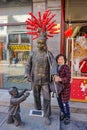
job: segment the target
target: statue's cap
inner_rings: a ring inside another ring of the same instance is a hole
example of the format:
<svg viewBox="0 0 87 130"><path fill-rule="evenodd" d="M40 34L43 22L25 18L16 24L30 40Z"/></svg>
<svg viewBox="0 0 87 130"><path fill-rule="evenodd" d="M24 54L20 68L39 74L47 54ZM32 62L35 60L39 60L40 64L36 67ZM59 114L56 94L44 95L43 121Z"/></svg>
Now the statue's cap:
<svg viewBox="0 0 87 130"><path fill-rule="evenodd" d="M46 43L46 37L42 36L40 36L37 41L37 43L47 44Z"/></svg>
<svg viewBox="0 0 87 130"><path fill-rule="evenodd" d="M14 86L15 87L12 87L8 90L9 94L14 95L16 93L18 93L18 89Z"/></svg>

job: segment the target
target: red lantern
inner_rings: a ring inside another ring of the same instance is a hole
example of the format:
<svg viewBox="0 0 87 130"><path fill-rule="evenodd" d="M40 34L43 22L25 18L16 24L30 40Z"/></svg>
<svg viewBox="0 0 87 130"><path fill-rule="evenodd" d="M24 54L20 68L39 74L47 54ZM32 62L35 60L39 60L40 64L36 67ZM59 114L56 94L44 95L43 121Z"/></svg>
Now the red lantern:
<svg viewBox="0 0 87 130"><path fill-rule="evenodd" d="M71 36L72 34L72 27L70 27L64 32L65 34L66 39L67 38Z"/></svg>

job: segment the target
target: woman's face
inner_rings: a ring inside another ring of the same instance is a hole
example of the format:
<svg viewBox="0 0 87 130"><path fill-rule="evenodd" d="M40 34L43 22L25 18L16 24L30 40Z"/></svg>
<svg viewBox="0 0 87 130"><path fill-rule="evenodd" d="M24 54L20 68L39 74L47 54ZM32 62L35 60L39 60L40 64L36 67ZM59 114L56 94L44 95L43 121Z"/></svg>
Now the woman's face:
<svg viewBox="0 0 87 130"><path fill-rule="evenodd" d="M63 56L60 56L57 60L58 65L62 65L66 62L65 61Z"/></svg>

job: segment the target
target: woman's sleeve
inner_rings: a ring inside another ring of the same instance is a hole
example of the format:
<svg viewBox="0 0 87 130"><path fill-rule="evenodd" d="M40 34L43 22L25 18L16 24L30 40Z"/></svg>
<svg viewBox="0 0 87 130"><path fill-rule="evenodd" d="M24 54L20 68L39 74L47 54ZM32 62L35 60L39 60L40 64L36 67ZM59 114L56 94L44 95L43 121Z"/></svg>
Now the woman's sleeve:
<svg viewBox="0 0 87 130"><path fill-rule="evenodd" d="M64 70L64 76L62 77L61 78L63 84L65 84L70 83L71 79L71 71L68 65L65 65L63 72Z"/></svg>

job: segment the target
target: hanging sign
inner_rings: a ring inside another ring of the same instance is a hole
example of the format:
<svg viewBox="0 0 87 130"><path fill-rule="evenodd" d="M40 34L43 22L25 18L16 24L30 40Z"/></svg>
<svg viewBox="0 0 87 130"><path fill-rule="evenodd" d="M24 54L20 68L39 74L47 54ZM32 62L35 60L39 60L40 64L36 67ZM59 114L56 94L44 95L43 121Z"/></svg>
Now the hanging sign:
<svg viewBox="0 0 87 130"><path fill-rule="evenodd" d="M30 51L31 49L31 45L9 45L9 49L15 51Z"/></svg>

